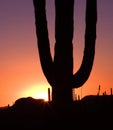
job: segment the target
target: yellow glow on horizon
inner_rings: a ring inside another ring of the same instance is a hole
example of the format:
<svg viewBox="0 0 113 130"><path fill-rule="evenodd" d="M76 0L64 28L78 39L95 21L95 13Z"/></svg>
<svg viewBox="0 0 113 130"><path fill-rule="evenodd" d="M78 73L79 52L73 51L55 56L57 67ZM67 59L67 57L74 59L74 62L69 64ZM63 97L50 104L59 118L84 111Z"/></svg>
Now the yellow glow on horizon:
<svg viewBox="0 0 113 130"><path fill-rule="evenodd" d="M31 97L37 99L45 99L43 100L48 101L48 90L49 86L45 84L37 84L39 85L35 85L30 87L22 92L22 97Z"/></svg>
<svg viewBox="0 0 113 130"><path fill-rule="evenodd" d="M42 92L36 95L34 95L34 98L39 99L45 99L43 100L48 101L48 94L44 92Z"/></svg>

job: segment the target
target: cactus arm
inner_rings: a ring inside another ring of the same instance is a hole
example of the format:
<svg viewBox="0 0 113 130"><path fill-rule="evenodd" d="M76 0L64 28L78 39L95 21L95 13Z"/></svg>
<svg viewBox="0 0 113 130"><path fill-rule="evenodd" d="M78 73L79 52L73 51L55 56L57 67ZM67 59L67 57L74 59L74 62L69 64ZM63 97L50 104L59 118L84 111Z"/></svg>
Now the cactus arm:
<svg viewBox="0 0 113 130"><path fill-rule="evenodd" d="M52 81L53 75L53 63L50 51L50 45L48 35L47 22L46 17L45 0L33 0L34 7L35 17L36 33L38 39L37 43L38 45L39 55L40 59L43 72L45 76L49 82L51 85L53 81L53 79Z"/></svg>
<svg viewBox="0 0 113 130"><path fill-rule="evenodd" d="M85 38L85 43L84 54L82 63L80 69L73 75L72 80L72 88L77 88L83 85L87 80L91 72L93 64L95 53L95 47L96 35L96 31L97 15L97 1L95 0L87 0L86 11L86 23Z"/></svg>

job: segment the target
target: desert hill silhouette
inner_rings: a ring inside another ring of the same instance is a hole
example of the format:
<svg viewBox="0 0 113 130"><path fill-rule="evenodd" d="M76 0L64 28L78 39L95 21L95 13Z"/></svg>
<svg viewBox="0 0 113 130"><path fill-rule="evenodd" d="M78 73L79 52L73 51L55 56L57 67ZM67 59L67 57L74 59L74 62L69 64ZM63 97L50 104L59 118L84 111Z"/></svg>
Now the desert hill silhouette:
<svg viewBox="0 0 113 130"><path fill-rule="evenodd" d="M112 121L113 113L113 95L98 95L100 96L94 95L89 95L84 97L81 100L75 101L74 100L72 104L67 104L67 108L66 106L59 107L54 104L51 102L46 102L42 99L35 99L31 97L29 97L17 99L13 105L6 108L0 110L0 120L2 125L7 124L5 127L6 127L9 125L10 125L12 129L15 125L16 128L20 123L21 130L25 125L26 129L37 128L48 128L52 125L64 126L67 125L72 127L75 124L80 124L80 122L82 123L89 122L93 123L95 121L96 124L94 125L100 125L100 120L101 122L103 121L107 123L108 121ZM71 124L71 125L68 124L72 123Z"/></svg>
<svg viewBox="0 0 113 130"><path fill-rule="evenodd" d="M71 110L74 110L76 112L87 112L85 111L90 112L102 112L102 110L104 111L105 109L109 109L113 110L113 109L111 109L113 106L113 95L88 95L84 97L80 100L73 101L72 105L71 103L70 106ZM34 110L36 109L38 111L42 111L42 109L45 110L43 109L47 109L49 110L50 108L50 112L53 108L55 110L61 107L56 106L54 103L46 101L43 99L37 99L30 97L24 97L17 99L13 105L12 106L8 106L1 109L0 110L1 114L4 111L10 110L21 111L21 112L25 110L26 111ZM92 106L93 104L93 107L91 109L87 110L84 108ZM103 105L105 107L100 111L99 111ZM67 104L67 108L68 106L70 104ZM73 109L71 108L72 106L73 108ZM94 109L96 108L97 110ZM83 110L82 108L83 106ZM65 109L66 111L66 108Z"/></svg>

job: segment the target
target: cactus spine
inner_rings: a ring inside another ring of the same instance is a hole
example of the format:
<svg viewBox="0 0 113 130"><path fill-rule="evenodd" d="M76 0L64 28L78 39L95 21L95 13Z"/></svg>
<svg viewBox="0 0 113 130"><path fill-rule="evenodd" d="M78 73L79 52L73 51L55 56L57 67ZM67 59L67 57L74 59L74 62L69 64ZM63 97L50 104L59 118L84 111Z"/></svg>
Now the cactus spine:
<svg viewBox="0 0 113 130"><path fill-rule="evenodd" d="M94 58L95 53L96 33L97 13L97 1L95 0L87 0L86 3L86 19L85 40L85 44L83 60L79 70L74 74L73 73L73 42L72 44L73 37L73 33L74 29L73 28L74 22L73 18L74 6L74 0L55 0L55 38L56 40L55 45L54 56L54 60L52 60L52 57L50 51L50 45L48 36L48 32L46 14L46 10L45 8L46 4L45 0L33 0L35 16L35 20L36 30L37 40L40 59L43 72L47 80L52 87L52 101L55 103L59 103L63 104L72 102L73 101L72 96L72 88L77 88L83 85L87 80L89 76L92 69Z"/></svg>

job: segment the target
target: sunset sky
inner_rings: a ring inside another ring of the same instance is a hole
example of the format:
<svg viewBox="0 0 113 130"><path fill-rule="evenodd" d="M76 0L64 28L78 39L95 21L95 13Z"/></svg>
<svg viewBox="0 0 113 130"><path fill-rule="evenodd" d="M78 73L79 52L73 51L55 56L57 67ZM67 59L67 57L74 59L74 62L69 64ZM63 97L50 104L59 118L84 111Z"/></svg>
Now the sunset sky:
<svg viewBox="0 0 113 130"><path fill-rule="evenodd" d="M34 10L33 5L33 0L0 0L0 106L8 105L8 104L12 105L18 98L23 97L31 96L35 98L42 98L42 96L47 96L47 88L50 87L43 73L41 68L37 46L37 42L35 28ZM75 92L82 97L89 95L96 95L98 91L98 86L101 86L100 90L100 94L106 91L107 94L110 94L110 88L113 88L113 29L113 0L97 0L98 8L97 34L95 55L94 64L89 78L84 85L77 89L75 89ZM85 18L85 4L86 0L75 0L74 17L74 25L75 29L74 31L73 46L74 50L73 54L74 60L74 74L79 68L82 60L84 47ZM54 0L47 0L47 18L48 22L49 36L51 44L51 49L52 57L54 54L54 45L55 41L54 36L54 20L55 22L54 15Z"/></svg>

